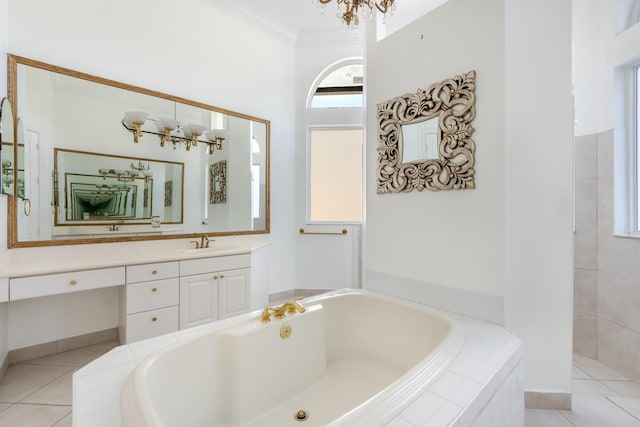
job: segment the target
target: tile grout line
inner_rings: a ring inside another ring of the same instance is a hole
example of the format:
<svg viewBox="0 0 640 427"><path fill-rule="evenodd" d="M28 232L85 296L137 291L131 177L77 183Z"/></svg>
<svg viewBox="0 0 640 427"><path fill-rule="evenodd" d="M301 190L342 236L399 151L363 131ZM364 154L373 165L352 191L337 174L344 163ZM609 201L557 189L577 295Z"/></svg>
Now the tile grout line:
<svg viewBox="0 0 640 427"><path fill-rule="evenodd" d="M607 396L605 396L607 400L626 413L636 420L640 421L640 418L639 418L625 409L625 408L616 403L615 401L611 400L611 398ZM618 396L621 397L625 398L625 396Z"/></svg>
<svg viewBox="0 0 640 427"><path fill-rule="evenodd" d="M70 370L59 376L53 379L52 380L33 391L28 394L18 401L12 403L19 404L31 404L23 401L26 399L56 381L66 375L74 369L70 369ZM51 406L69 406L67 405L57 405L51 404ZM41 365L29 365L32 366L43 366ZM64 367L66 366L61 366Z"/></svg>

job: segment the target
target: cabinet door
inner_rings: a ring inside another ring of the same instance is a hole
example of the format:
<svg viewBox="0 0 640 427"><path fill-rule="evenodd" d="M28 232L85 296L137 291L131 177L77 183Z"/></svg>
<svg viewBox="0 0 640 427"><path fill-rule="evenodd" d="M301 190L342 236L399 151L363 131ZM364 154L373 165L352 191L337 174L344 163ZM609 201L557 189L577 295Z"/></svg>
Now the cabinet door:
<svg viewBox="0 0 640 427"><path fill-rule="evenodd" d="M197 275L182 277L180 279L180 329L184 329L217 320L218 318L218 274L215 273Z"/></svg>
<svg viewBox="0 0 640 427"><path fill-rule="evenodd" d="M250 268L233 270L220 272L219 277L219 313L221 319L229 317L246 312L249 308L249 296Z"/></svg>

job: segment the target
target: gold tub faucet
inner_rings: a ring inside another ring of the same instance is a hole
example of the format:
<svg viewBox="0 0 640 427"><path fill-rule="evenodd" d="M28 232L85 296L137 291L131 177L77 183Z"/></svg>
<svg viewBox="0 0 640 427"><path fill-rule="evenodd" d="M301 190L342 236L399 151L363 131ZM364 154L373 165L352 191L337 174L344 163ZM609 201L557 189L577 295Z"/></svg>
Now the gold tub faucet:
<svg viewBox="0 0 640 427"><path fill-rule="evenodd" d="M302 299L302 297L298 297L291 300L287 301L278 307L272 307L266 306L261 315L261 322L269 322L271 319L271 313L273 313L275 318L284 318L286 313L294 314L296 311L303 314L306 310L298 301Z"/></svg>

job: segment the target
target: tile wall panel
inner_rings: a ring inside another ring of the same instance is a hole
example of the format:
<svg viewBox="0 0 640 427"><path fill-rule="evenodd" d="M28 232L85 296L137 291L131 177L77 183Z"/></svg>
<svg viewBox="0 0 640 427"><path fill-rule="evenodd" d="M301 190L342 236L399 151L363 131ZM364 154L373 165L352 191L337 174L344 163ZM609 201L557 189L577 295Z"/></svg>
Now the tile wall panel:
<svg viewBox="0 0 640 427"><path fill-rule="evenodd" d="M595 359L597 356L597 318L595 315L585 314L575 311L574 312L573 343L573 350L575 354Z"/></svg>
<svg viewBox="0 0 640 427"><path fill-rule="evenodd" d="M598 274L598 316L603 319L607 320L634 331L640 331L640 280L615 274L600 271Z"/></svg>
<svg viewBox="0 0 640 427"><path fill-rule="evenodd" d="M607 366L636 381L640 381L640 363L638 363L638 356L640 353L640 333L631 330L610 322L599 317L597 334L598 342L598 360Z"/></svg>
<svg viewBox="0 0 640 427"><path fill-rule="evenodd" d="M577 268L574 271L574 309L581 313L595 315L597 314L597 294L596 290L597 282L597 270Z"/></svg>

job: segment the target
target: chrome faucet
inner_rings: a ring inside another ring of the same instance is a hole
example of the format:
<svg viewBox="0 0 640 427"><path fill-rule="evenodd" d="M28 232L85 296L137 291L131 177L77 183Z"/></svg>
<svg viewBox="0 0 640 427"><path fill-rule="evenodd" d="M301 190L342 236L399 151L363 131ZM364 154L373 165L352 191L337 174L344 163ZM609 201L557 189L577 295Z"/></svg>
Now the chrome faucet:
<svg viewBox="0 0 640 427"><path fill-rule="evenodd" d="M195 243L195 248L198 249L204 248L208 248L211 241L213 241L214 240L209 240L208 236L204 233L201 237L199 242L197 241L192 241L190 242Z"/></svg>
<svg viewBox="0 0 640 427"><path fill-rule="evenodd" d="M301 304L296 301L300 300L303 297L297 297L284 303L279 307L272 307L266 306L261 315L261 322L270 322L272 312L275 318L285 318L286 313L293 314L297 312L302 313L307 310Z"/></svg>

